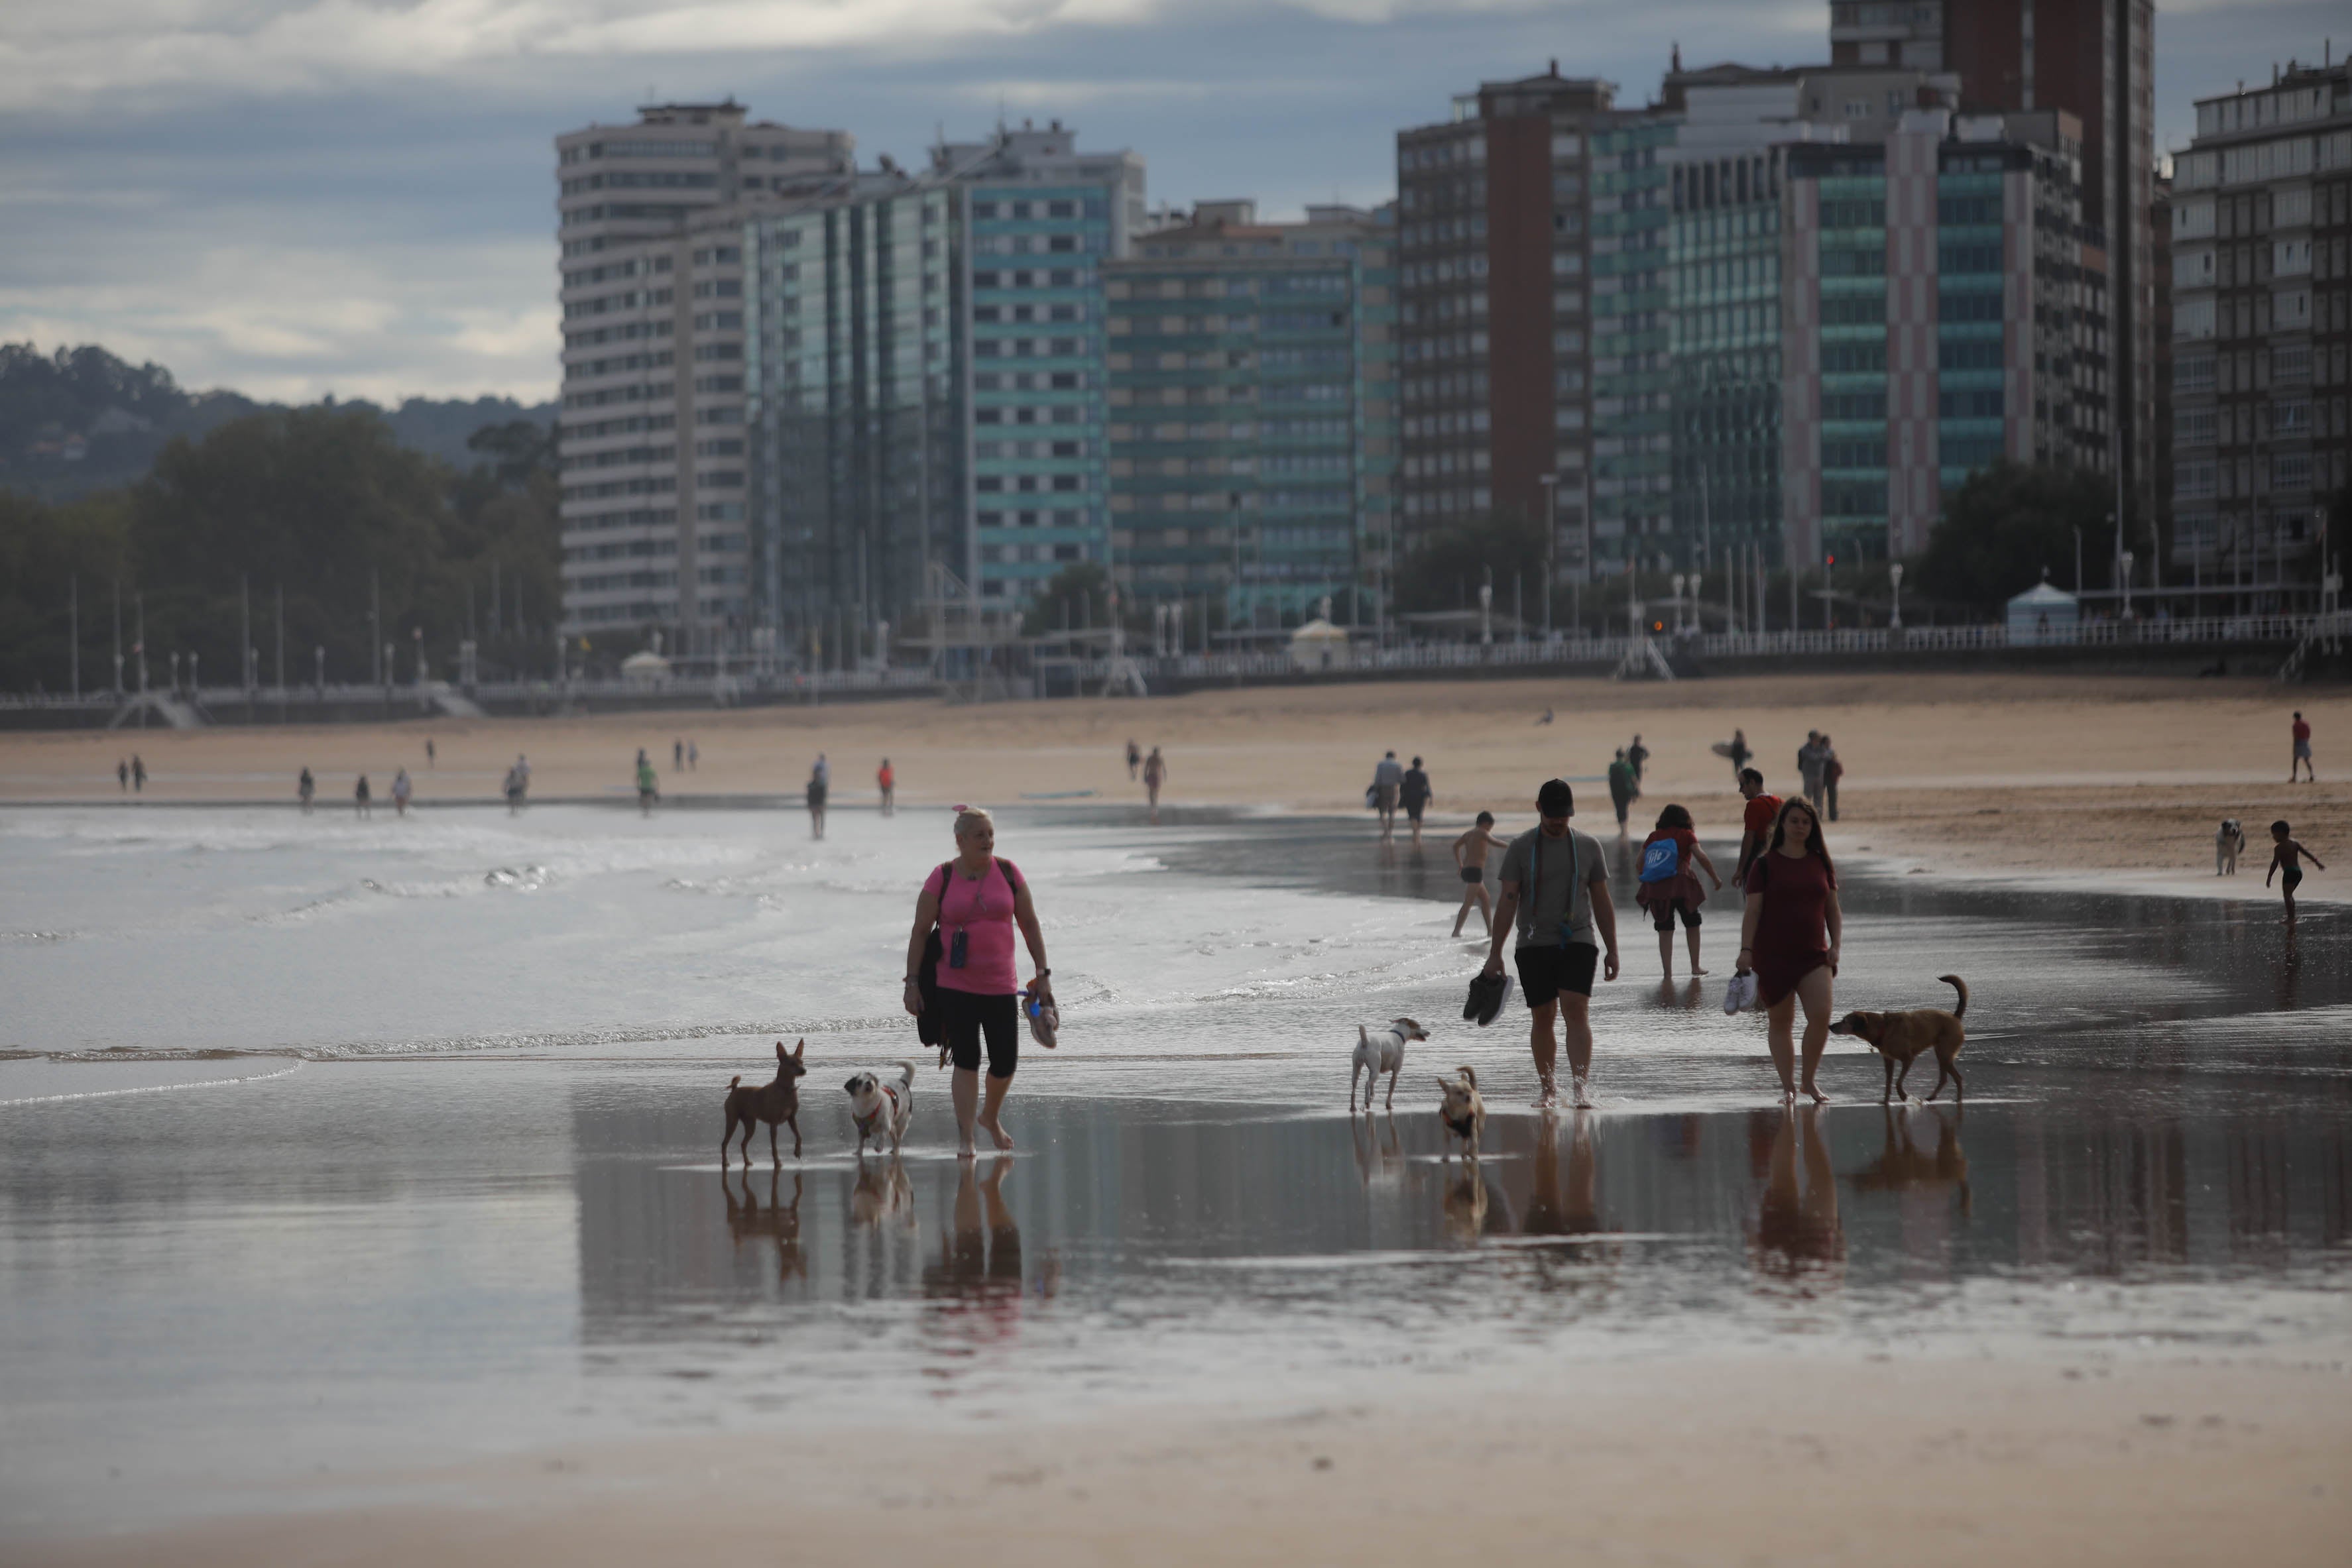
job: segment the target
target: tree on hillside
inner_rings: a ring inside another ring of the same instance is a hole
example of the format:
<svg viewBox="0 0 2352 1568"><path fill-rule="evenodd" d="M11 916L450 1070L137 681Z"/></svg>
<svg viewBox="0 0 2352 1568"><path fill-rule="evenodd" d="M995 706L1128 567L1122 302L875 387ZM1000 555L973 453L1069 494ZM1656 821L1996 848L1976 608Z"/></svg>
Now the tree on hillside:
<svg viewBox="0 0 2352 1568"><path fill-rule="evenodd" d="M2085 469L2001 461L1971 475L1945 498L1944 510L1916 566L1916 586L1927 598L1991 610L2041 580L2046 569L2054 584L2072 590L2081 586L2113 587L2113 486L2108 476ZM2073 581L2076 528L2081 529L2085 585Z"/></svg>

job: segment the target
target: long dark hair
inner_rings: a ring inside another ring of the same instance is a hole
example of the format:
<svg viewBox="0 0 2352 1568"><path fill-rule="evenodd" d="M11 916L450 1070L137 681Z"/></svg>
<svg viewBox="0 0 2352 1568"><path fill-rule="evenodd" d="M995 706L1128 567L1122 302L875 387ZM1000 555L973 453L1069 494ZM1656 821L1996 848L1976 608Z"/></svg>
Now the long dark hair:
<svg viewBox="0 0 2352 1568"><path fill-rule="evenodd" d="M1688 810L1680 804L1669 804L1661 812L1656 822L1656 830L1661 831L1694 831L1694 821Z"/></svg>
<svg viewBox="0 0 2352 1568"><path fill-rule="evenodd" d="M1809 801L1800 797L1792 797L1782 805L1775 820L1769 852L1778 853L1785 841L1787 819L1791 810L1803 810L1812 824L1807 843L1808 853L1821 861L1832 880L1834 876L1833 862L1824 842L1821 817Z"/></svg>

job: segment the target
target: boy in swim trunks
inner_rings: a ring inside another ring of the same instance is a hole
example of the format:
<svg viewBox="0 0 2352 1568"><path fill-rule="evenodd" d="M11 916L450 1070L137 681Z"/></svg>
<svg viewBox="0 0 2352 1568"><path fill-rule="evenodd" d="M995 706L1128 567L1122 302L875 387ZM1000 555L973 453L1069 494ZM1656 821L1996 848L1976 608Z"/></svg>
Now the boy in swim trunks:
<svg viewBox="0 0 2352 1568"><path fill-rule="evenodd" d="M1485 885L1484 864L1490 849L1508 847L1491 833L1495 820L1492 812L1483 810L1477 814L1475 826L1455 840L1451 849L1465 889L1451 936L1458 939L1469 911L1475 906L1479 910L1486 934L1492 934L1492 906Z"/></svg>
<svg viewBox="0 0 2352 1568"><path fill-rule="evenodd" d="M2265 876L2265 887L2270 886L2273 875L2281 875L2286 921L2292 925L2296 917L2295 892L2304 875L2298 861L2308 858L2315 867L2325 870L2324 862L2292 837L2290 824L2284 819L2270 824L2274 845L2273 860Z"/></svg>

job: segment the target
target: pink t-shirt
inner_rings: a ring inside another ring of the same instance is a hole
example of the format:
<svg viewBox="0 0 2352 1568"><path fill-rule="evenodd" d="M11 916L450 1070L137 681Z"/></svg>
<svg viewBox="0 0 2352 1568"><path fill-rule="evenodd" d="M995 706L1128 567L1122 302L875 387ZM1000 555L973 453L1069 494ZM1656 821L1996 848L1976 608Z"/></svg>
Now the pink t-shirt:
<svg viewBox="0 0 2352 1568"><path fill-rule="evenodd" d="M951 862L943 870L947 883L939 906L942 946L950 955L959 928L967 932L967 962L961 969L950 968L944 954L936 971L938 986L977 995L1011 995L1020 990L1015 969L1014 883L1020 875L1011 862L997 858L981 879L966 879ZM932 873L935 884L942 873Z"/></svg>

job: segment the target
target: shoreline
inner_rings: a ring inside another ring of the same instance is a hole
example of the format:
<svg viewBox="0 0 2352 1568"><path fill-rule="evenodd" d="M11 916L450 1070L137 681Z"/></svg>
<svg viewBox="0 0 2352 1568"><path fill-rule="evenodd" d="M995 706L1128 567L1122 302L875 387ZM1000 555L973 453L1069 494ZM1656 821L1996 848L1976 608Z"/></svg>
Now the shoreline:
<svg viewBox="0 0 2352 1568"><path fill-rule="evenodd" d="M1368 1557L1442 1560L1471 1544L1516 1562L1575 1542L1608 1560L1883 1562L1897 1542L1906 1561L1972 1566L1994 1555L2022 1563L2203 1563L2243 1550L2254 1526L2266 1563L2335 1563L2352 1517L2339 1459L2352 1436L2344 1360L2322 1354L2152 1359L2101 1347L2041 1359L1955 1354L1620 1359L1552 1364L1539 1382L1430 1364L1401 1345L1387 1365L1318 1401L1246 1407L1152 1405L1063 1421L961 1408L931 1426L795 1432L766 1423L732 1432L541 1448L450 1467L329 1477L278 1491L263 1508L118 1534L16 1540L9 1557L29 1568L80 1568L167 1561L194 1568L257 1563L623 1564L707 1553L720 1562L938 1557L996 1563L1311 1563Z"/></svg>

